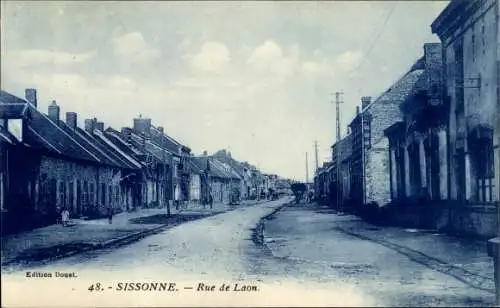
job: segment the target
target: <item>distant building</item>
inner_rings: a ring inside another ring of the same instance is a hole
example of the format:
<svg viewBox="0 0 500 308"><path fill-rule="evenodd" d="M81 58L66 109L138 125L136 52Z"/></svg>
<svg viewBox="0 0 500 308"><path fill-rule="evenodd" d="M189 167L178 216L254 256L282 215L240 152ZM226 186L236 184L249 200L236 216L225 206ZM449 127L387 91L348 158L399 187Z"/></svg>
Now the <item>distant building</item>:
<svg viewBox="0 0 500 308"><path fill-rule="evenodd" d="M203 170L203 174L200 178L201 196L202 201L205 205L208 201L210 196L212 196L214 202L228 203L233 200L236 194L239 199L241 196L241 178L236 171L235 171L228 165L226 165L212 156L205 155L198 157L192 157L192 160L199 169Z"/></svg>

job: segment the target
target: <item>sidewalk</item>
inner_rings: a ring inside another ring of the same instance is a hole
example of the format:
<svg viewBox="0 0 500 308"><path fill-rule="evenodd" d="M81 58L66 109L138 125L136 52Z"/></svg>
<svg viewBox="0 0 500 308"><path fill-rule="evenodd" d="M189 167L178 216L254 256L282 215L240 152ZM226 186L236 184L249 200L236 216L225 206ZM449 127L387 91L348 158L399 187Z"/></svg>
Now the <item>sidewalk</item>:
<svg viewBox="0 0 500 308"><path fill-rule="evenodd" d="M336 215L334 221L336 225L335 229L339 230L356 237L372 241L398 252L417 262L435 270L454 277L472 287L491 293L495 292L493 260L487 254L486 241L455 237L440 233L434 230L405 229L396 227L381 227L372 225L353 215L340 216Z"/></svg>
<svg viewBox="0 0 500 308"><path fill-rule="evenodd" d="M41 262L71 255L88 250L97 249L127 243L185 222L198 219L254 204L263 201L245 200L238 206L219 203L214 203L212 209L208 206L204 207L199 204L188 204L187 208L176 210L175 206L171 207L171 217L167 217L167 208L140 209L134 212L125 212L113 216L112 224L109 224L107 219L84 220L74 219L68 228L57 224L16 234L1 237L1 257L2 271L16 270L30 265L37 262Z"/></svg>

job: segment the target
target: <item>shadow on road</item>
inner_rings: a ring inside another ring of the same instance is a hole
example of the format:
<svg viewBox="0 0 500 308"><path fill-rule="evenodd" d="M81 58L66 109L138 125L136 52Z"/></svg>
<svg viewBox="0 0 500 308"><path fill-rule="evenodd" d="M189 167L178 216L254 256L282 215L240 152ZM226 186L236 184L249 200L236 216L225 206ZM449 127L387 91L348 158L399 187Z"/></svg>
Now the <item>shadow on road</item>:
<svg viewBox="0 0 500 308"><path fill-rule="evenodd" d="M159 214L156 215L131 219L129 221L133 224L165 224L169 225L173 224L177 224L207 217L210 215L198 214L193 214L173 215L169 216L166 214Z"/></svg>

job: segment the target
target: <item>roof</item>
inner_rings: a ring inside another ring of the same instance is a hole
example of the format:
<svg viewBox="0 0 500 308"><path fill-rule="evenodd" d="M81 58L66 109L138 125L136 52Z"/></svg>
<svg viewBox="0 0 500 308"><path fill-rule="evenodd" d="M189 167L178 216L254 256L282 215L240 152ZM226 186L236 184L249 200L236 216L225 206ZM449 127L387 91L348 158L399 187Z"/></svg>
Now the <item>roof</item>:
<svg viewBox="0 0 500 308"><path fill-rule="evenodd" d="M426 81L424 73L426 71L423 69L416 69L408 72L397 81L387 90L379 96L376 100L366 107L363 111L369 109L373 104L386 101L405 101L406 99L422 90L426 90Z"/></svg>
<svg viewBox="0 0 500 308"><path fill-rule="evenodd" d="M151 134L151 142L155 143L157 145L162 147L168 151L172 154L177 155L179 155L179 151L182 147L182 145L164 133L161 133L156 127L152 126L151 126L150 130Z"/></svg>
<svg viewBox="0 0 500 308"><path fill-rule="evenodd" d="M27 101L26 101L11 94L5 91L0 90L0 114L2 118L24 118L29 114L28 105Z"/></svg>
<svg viewBox="0 0 500 308"><path fill-rule="evenodd" d="M99 159L102 163L113 166L124 168L128 168L132 169L136 168L140 168L140 164L137 161L133 160L132 161L125 157L125 155L115 150L109 145L105 143L97 137L98 131L94 134L90 134L90 133L80 128L72 129L67 124L62 121L59 121L58 126L72 136L76 140L83 145Z"/></svg>
<svg viewBox="0 0 500 308"><path fill-rule="evenodd" d="M133 157L140 157L145 155L146 153L138 147L134 146L134 144L125 140L122 136L120 132L117 131L112 128L109 127L105 130L104 134L106 135L107 139L111 141L117 147L123 152L127 154L128 156Z"/></svg>
<svg viewBox="0 0 500 308"><path fill-rule="evenodd" d="M210 156L201 156L197 157L192 157L191 160L194 166L202 170L206 170L208 166L208 174L213 177L216 177L226 179L241 179L241 177L233 170L231 166L225 164L214 157Z"/></svg>
<svg viewBox="0 0 500 308"><path fill-rule="evenodd" d="M192 159L189 161L190 167L190 171L191 169L192 173L199 174L203 174L204 170L204 168L203 168L199 165Z"/></svg>
<svg viewBox="0 0 500 308"><path fill-rule="evenodd" d="M229 164L240 177L244 177L246 174L245 169L249 169L248 168L244 163L240 163L224 150L220 150L213 154L214 157L223 162Z"/></svg>
<svg viewBox="0 0 500 308"><path fill-rule="evenodd" d="M137 160L123 151L119 148L102 132L98 130L95 130L93 136L97 142L97 143L102 145L102 148L107 150L107 152L115 161L119 161L122 166L126 166L132 169L136 168L140 168L143 166Z"/></svg>
<svg viewBox="0 0 500 308"><path fill-rule="evenodd" d="M144 150L146 154L150 154L156 159L160 161L169 160L173 153L161 147L155 143L150 140L140 136L134 133L131 133L131 137L130 141L135 147L140 148Z"/></svg>
<svg viewBox="0 0 500 308"><path fill-rule="evenodd" d="M210 165L210 170L216 172L214 173L218 173L220 177L224 178L233 179L241 179L241 178L232 168L232 167L227 164L225 164L217 159L213 157L211 157L210 161L209 159Z"/></svg>
<svg viewBox="0 0 500 308"><path fill-rule="evenodd" d="M481 6L481 1L475 0L452 0L445 8L436 18L431 25L432 33L434 33L441 37L444 34L448 35L452 32L448 29L453 28L464 24L463 20L471 16L471 13L467 14L463 13L473 6L475 10L480 4ZM457 21L462 18L462 23Z"/></svg>
<svg viewBox="0 0 500 308"><path fill-rule="evenodd" d="M190 161L192 162L190 163L198 169L203 170L203 171L207 169L207 165L208 157L191 157Z"/></svg>
<svg viewBox="0 0 500 308"><path fill-rule="evenodd" d="M18 117L19 106L24 104L23 114L29 114L30 121L25 121L25 128L23 132L24 142L30 146L63 156L85 161L117 167L128 168L138 168L140 165L135 161L130 160L107 144L84 131L79 128L73 130L62 121L55 121L51 119L46 115L42 113L33 105L2 90L0 94L2 108L7 111L7 117Z"/></svg>

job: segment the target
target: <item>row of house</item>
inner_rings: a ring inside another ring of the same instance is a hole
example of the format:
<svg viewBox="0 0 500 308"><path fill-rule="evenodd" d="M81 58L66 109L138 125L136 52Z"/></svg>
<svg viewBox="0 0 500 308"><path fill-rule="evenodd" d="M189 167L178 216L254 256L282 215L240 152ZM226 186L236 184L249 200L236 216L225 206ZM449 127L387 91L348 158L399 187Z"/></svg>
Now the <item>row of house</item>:
<svg viewBox="0 0 500 308"><path fill-rule="evenodd" d="M500 43L499 0L471 1L452 0L431 25L432 32L440 38L441 42L424 44L422 57L415 62L404 75L373 101L370 97L363 97L361 107L357 107L356 116L349 125L350 134L332 146L332 160L317 171L315 182L318 198L340 208L350 207L362 211L369 207L377 207L379 218L409 226L443 229L452 232L489 237L498 234L498 212L500 197Z"/></svg>
<svg viewBox="0 0 500 308"><path fill-rule="evenodd" d="M263 174L254 166L246 162L237 162L227 151L220 151L212 155L194 156L189 148L167 135L162 127L153 125L151 119L140 116L134 119L132 127L124 127L119 130L109 127L105 129L104 123L95 118L84 119L84 127L78 127L78 114L68 111L63 119L60 113L60 107L55 100L49 106L46 114L38 109L37 89L26 89L24 99L0 90L0 202L2 217L2 231L9 232L54 223L62 208L68 208L72 217L99 217L105 215L111 207L115 213L149 207L168 207L186 202L208 203L211 195L213 202L228 202L255 197L267 192L265 183L273 177Z"/></svg>

